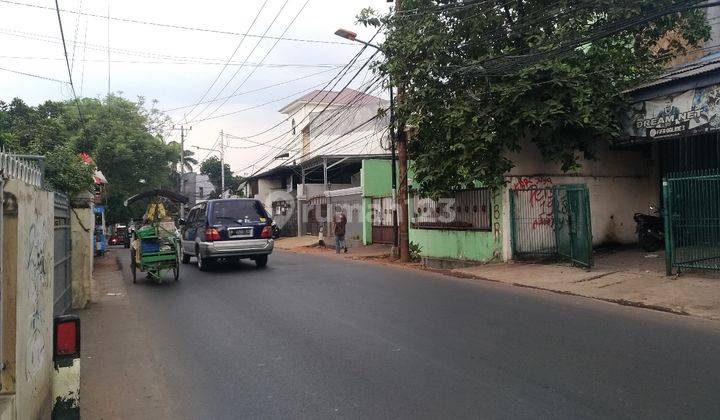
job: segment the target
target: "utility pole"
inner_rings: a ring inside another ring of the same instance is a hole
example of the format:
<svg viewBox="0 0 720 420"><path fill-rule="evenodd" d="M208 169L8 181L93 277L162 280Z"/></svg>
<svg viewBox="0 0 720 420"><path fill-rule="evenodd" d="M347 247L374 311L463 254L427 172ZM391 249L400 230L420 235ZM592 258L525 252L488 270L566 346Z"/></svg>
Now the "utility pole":
<svg viewBox="0 0 720 420"><path fill-rule="evenodd" d="M192 130L192 125L186 130L183 124L180 127L180 173L179 190L180 194L183 194L184 180L185 167L184 150L184 144L186 132ZM183 218L184 216L184 207L181 203L180 208L180 217ZM174 126L173 129L177 129Z"/></svg>
<svg viewBox="0 0 720 420"><path fill-rule="evenodd" d="M225 193L225 182L224 161L225 163L224 156L224 132L225 131L221 130L220 135L220 147L221 169L221 192L220 197L224 199Z"/></svg>
<svg viewBox="0 0 720 420"><path fill-rule="evenodd" d="M409 247L409 230L408 207L408 179L407 172L408 168L407 155L407 134L403 117L398 120L397 138L396 141L399 163L399 179L400 183L399 187L397 203L399 220L399 229L398 233L400 262L410 262ZM395 99L395 105L400 107L404 99L405 90L401 81L397 81L397 93ZM402 9L402 0L395 0L395 14L398 15Z"/></svg>

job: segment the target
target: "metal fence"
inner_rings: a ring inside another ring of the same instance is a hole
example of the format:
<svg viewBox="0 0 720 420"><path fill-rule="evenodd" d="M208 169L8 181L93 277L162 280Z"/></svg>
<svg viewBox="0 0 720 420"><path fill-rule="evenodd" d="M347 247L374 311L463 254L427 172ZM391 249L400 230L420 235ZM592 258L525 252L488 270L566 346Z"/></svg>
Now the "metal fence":
<svg viewBox="0 0 720 420"><path fill-rule="evenodd" d="M490 230L492 225L491 216L491 191L484 188L456 191L452 196L435 200L417 196L413 198L414 207L414 226L420 228L447 228L475 230Z"/></svg>
<svg viewBox="0 0 720 420"><path fill-rule="evenodd" d="M593 266L589 198L586 186L572 184L543 188L510 190L511 241L513 257L519 259L538 259L556 257L565 258L578 265L588 267Z"/></svg>
<svg viewBox="0 0 720 420"><path fill-rule="evenodd" d="M666 245L666 267L668 275L672 274L673 269L695 269L720 270L720 169L668 174L663 183L665 233Z"/></svg>
<svg viewBox="0 0 720 420"><path fill-rule="evenodd" d="M395 200L391 197L376 197L372 199L372 212L371 216L372 220L372 243L393 244L395 239L394 234L395 206Z"/></svg>
<svg viewBox="0 0 720 420"><path fill-rule="evenodd" d="M71 308L72 302L71 257L71 242L70 209L68 197L59 193L54 193L54 306L53 311L55 316L64 314Z"/></svg>

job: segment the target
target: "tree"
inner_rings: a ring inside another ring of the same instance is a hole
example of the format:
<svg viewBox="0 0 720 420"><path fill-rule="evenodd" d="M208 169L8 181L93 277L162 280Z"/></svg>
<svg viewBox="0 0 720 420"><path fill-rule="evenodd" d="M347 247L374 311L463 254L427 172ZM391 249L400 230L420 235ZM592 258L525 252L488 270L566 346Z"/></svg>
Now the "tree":
<svg viewBox="0 0 720 420"><path fill-rule="evenodd" d="M90 189L93 184L93 169L84 163L75 151L75 147L67 140L72 136L73 125L68 123L64 116L68 108L66 103L49 101L35 107L29 106L16 97L8 104L0 101L0 140L2 147L11 152L40 155L45 156L46 162L45 180L52 188L67 193L72 196L81 191Z"/></svg>
<svg viewBox="0 0 720 420"><path fill-rule="evenodd" d="M459 2L455 0L404 0L400 16L381 16L371 10L363 10L358 21L367 25L385 25L386 40L383 46L387 59L375 67L396 85L401 82L406 88L405 100L398 109L398 118L418 127L417 136L409 144L410 159L414 160L415 179L424 193L438 195L479 181L489 186L500 186L512 164L507 154L520 149L522 141L528 140L537 145L546 161L561 163L564 171L578 170L578 158L593 159L596 141L610 140L620 134L618 114L625 101L623 91L657 74L669 59L697 46L709 37L709 30L702 11L694 10L671 14L646 22L640 19L678 2L671 0L635 0L620 2L592 1L520 0L513 2ZM670 40L664 48L658 47L660 39Z"/></svg>
<svg viewBox="0 0 720 420"><path fill-rule="evenodd" d="M200 169L200 173L207 175L210 181L215 187L215 196L220 196L222 182L221 179L221 162L217 157L212 156L202 162ZM226 191L237 191L243 181L242 176L235 176L229 165L225 163L224 167L225 179L225 187Z"/></svg>
<svg viewBox="0 0 720 420"><path fill-rule="evenodd" d="M169 119L153 107L147 110L143 97L134 102L116 95L110 95L103 100L87 98L79 100L84 117L81 121L75 102L60 102L48 101L35 107L29 106L17 98L8 104L0 102L0 140L5 148L13 152L46 155L46 181L57 190L73 194L93 187L92 168L84 164L78 155L81 151L91 155L108 180L106 191L108 208L107 219L110 223L126 221L131 217L138 217L144 209L138 208L128 209L122 204L128 197L147 189L171 186L172 168L171 163L177 154L164 140L164 133L168 132Z"/></svg>
<svg viewBox="0 0 720 420"><path fill-rule="evenodd" d="M172 150L173 154L173 158L172 163L174 171L179 174L180 172L179 168L180 162L180 144L176 141L172 141L167 144ZM191 172L194 170L194 166L198 165L198 161L193 157L196 154L192 151L187 149L183 151L185 173L186 172Z"/></svg>

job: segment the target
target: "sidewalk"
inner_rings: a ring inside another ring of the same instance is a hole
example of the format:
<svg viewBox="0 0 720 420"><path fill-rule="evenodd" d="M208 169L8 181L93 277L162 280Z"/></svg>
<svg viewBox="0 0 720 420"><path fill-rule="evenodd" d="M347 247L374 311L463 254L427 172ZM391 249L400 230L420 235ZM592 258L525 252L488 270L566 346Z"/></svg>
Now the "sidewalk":
<svg viewBox="0 0 720 420"><path fill-rule="evenodd" d="M274 244L276 248L295 252L308 253L335 253L334 244L328 244L324 247L318 246L318 238L315 236L303 236L299 237L289 237L277 239ZM355 245L349 242L348 247L348 254L342 253L340 255L350 258L364 259L371 258L384 258L390 255L391 249L389 245L380 244L364 245Z"/></svg>
<svg viewBox="0 0 720 420"><path fill-rule="evenodd" d="M627 250L622 252L597 255L595 268L587 270L566 265L553 265L522 263L498 263L451 270L452 275L494 281L593 298L626 305L642 307L717 320L720 320L720 280L715 273L689 273L674 277L666 277L664 271L664 256L660 253L647 253L637 250Z"/></svg>
<svg viewBox="0 0 720 420"><path fill-rule="evenodd" d="M148 346L149 340L141 321L133 313L128 297L125 283L117 261L118 250L111 250L104 256L95 259L91 302L90 307L79 312L82 323L82 344L81 417L87 419L165 419L178 418L171 408L173 404L162 387L157 369L158 363Z"/></svg>

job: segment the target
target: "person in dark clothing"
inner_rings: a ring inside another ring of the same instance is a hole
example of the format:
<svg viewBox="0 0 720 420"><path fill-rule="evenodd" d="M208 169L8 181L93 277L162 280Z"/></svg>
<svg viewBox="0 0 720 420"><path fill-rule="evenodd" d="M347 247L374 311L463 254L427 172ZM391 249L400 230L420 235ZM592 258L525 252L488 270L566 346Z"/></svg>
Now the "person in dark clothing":
<svg viewBox="0 0 720 420"><path fill-rule="evenodd" d="M341 249L347 254L347 247L345 239L347 219L342 208L337 208L333 220L336 249L336 253L340 253Z"/></svg>

